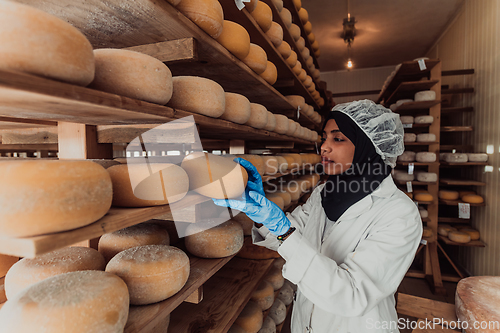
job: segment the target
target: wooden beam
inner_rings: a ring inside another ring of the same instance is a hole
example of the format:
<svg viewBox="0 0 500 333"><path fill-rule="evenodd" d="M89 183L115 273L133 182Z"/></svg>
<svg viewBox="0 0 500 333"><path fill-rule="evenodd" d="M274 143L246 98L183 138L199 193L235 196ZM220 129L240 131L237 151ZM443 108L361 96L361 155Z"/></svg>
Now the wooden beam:
<svg viewBox="0 0 500 333"><path fill-rule="evenodd" d="M424 298L402 293L398 293L397 309L397 313L421 319L427 319L431 321L437 319L443 319L449 322L456 322L457 318L455 314L455 305Z"/></svg>
<svg viewBox="0 0 500 333"><path fill-rule="evenodd" d="M59 159L100 159L111 158L113 157L112 144L99 144L97 141L97 130L96 126L75 123L59 122L58 127L58 131L59 141L58 145L59 149Z"/></svg>
<svg viewBox="0 0 500 333"><path fill-rule="evenodd" d="M57 144L22 144L2 145L4 144L0 145L0 151L4 151L4 152L8 151L13 152L39 151L40 150L55 151L59 150Z"/></svg>
<svg viewBox="0 0 500 333"><path fill-rule="evenodd" d="M346 97L353 96L366 95L379 94L380 92L380 90L371 90L367 91L360 91L354 92L336 93L332 93L332 97L334 98L339 97Z"/></svg>
<svg viewBox="0 0 500 333"><path fill-rule="evenodd" d="M7 130L0 130L1 142L3 144L58 144L58 129L55 125L54 127L36 128L17 129Z"/></svg>
<svg viewBox="0 0 500 333"><path fill-rule="evenodd" d="M105 125L97 126L97 139L99 143L129 143L141 136L141 141L145 143L155 144L168 143L196 143L199 139L195 123L188 122L184 123L179 121L175 121L162 124L113 125Z"/></svg>
<svg viewBox="0 0 500 333"><path fill-rule="evenodd" d="M143 53L151 56L165 63L170 63L192 61L198 61L198 49L196 40L192 37L185 38L155 43L136 46L125 48L123 49Z"/></svg>

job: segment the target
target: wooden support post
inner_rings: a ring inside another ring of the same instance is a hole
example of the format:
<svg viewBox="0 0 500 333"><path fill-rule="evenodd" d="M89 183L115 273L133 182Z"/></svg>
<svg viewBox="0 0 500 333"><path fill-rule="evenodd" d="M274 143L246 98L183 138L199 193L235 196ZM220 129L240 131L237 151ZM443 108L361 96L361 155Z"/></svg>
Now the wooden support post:
<svg viewBox="0 0 500 333"><path fill-rule="evenodd" d="M165 63L169 63L193 61L197 61L198 57L196 40L192 37L161 42L125 48L125 50L130 50L150 55Z"/></svg>
<svg viewBox="0 0 500 333"><path fill-rule="evenodd" d="M59 159L98 159L111 158L113 157L112 144L99 144L97 141L97 131L96 126L82 124L63 122L58 122L58 137Z"/></svg>
<svg viewBox="0 0 500 333"><path fill-rule="evenodd" d="M200 286L200 287L184 300L186 302L195 304L199 304L203 299L203 285Z"/></svg>

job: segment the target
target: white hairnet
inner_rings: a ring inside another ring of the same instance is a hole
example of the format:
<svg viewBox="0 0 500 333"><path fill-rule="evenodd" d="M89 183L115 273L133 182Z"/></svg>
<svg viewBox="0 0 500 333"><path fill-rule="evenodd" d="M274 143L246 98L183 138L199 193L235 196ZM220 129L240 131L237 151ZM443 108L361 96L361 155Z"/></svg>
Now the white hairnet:
<svg viewBox="0 0 500 333"><path fill-rule="evenodd" d="M404 133L403 126L400 120L399 115L386 108L379 104L377 104L370 100L365 99L348 103L339 104L333 107L332 111L338 111L343 113L350 117L361 129L365 133L375 146L376 151L382 158L384 162L392 167L395 167L397 156L401 155L404 151L404 146L403 139Z"/></svg>

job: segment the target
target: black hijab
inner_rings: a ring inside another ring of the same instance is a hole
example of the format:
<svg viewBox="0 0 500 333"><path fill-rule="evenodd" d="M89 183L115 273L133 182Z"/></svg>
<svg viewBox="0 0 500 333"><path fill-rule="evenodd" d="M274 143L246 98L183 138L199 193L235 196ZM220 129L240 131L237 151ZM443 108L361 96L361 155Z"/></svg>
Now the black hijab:
<svg viewBox="0 0 500 333"><path fill-rule="evenodd" d="M341 174L329 176L322 192L322 204L327 216L331 221L335 221L351 206L374 191L380 184L391 172L391 167L385 164L380 156L376 151L372 142L356 123L347 115L339 111L331 111L323 126L323 131L329 119L334 119L338 125L339 129L355 146L355 150L352 164L350 168Z"/></svg>

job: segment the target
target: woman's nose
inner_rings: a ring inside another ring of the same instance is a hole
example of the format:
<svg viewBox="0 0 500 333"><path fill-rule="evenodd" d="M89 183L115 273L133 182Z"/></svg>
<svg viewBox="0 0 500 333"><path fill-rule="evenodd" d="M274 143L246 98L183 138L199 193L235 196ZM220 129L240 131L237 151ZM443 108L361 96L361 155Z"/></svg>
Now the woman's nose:
<svg viewBox="0 0 500 333"><path fill-rule="evenodd" d="M326 141L325 142L324 141L320 147L320 149L321 153L326 152L330 152L331 150L331 149L328 145Z"/></svg>

